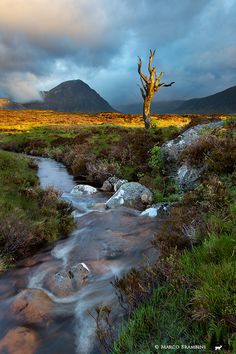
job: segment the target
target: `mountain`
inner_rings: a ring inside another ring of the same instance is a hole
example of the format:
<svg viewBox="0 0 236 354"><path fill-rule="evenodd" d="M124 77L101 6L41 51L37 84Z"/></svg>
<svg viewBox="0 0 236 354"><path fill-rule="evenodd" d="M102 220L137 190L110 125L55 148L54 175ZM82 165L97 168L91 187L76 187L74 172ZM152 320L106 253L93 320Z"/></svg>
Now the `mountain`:
<svg viewBox="0 0 236 354"><path fill-rule="evenodd" d="M24 106L18 103L14 102L7 98L0 98L0 110L19 110L24 109Z"/></svg>
<svg viewBox="0 0 236 354"><path fill-rule="evenodd" d="M163 101L157 102L159 101L153 101L151 105L151 112L154 113L162 114L167 113L172 113L185 101L178 100L174 100L176 101ZM125 105L121 105L117 107L118 110L124 113L131 114L142 114L143 105L141 101L140 103L129 104Z"/></svg>
<svg viewBox="0 0 236 354"><path fill-rule="evenodd" d="M232 114L236 113L236 86L234 86L225 90L209 96L201 98L196 98L184 101L179 100L173 101L155 101L152 103L151 110L152 113L166 114L170 113L183 114L189 114L193 113L198 114L215 114L219 113ZM134 113L142 114L142 102L138 103L116 107L124 113Z"/></svg>
<svg viewBox="0 0 236 354"><path fill-rule="evenodd" d="M209 96L201 98L197 98L188 100L184 102L178 107L174 113L189 113L206 114L224 113L229 114L236 113L236 86L231 87L225 90Z"/></svg>
<svg viewBox="0 0 236 354"><path fill-rule="evenodd" d="M42 101L38 101L30 102L23 105L29 109L35 109L52 110L64 112L82 112L86 113L109 112L114 112L115 110L110 106L108 102L101 97L98 93L81 80L72 80L61 83L57 86L49 91L42 92Z"/></svg>

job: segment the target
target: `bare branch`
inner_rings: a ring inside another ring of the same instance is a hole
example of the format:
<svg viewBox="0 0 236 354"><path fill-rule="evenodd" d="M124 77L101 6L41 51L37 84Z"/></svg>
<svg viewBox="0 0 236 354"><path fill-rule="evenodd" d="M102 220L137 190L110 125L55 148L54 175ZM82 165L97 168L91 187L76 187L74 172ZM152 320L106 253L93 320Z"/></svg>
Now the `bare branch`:
<svg viewBox="0 0 236 354"><path fill-rule="evenodd" d="M149 81L146 75L143 74L141 70L142 66L142 61L140 57L137 58L139 59L138 66L138 72L141 78L147 83L149 82Z"/></svg>
<svg viewBox="0 0 236 354"><path fill-rule="evenodd" d="M157 76L156 77L155 81L155 85L158 85L161 78L164 74L164 72L159 72L161 73Z"/></svg>
<svg viewBox="0 0 236 354"><path fill-rule="evenodd" d="M168 87L172 86L175 82L172 82L169 84L162 83L158 84L158 87Z"/></svg>
<svg viewBox="0 0 236 354"><path fill-rule="evenodd" d="M148 69L150 74L151 74L154 68L152 66L153 56L154 58L155 52L157 50L151 51L153 50L150 50L149 61Z"/></svg>
<svg viewBox="0 0 236 354"><path fill-rule="evenodd" d="M140 88L141 94L144 100L145 100L146 95L145 94L144 90L141 86Z"/></svg>
<svg viewBox="0 0 236 354"><path fill-rule="evenodd" d="M147 92L147 88L148 90L146 82L141 78L143 77L140 77L140 79L142 86L146 93Z"/></svg>

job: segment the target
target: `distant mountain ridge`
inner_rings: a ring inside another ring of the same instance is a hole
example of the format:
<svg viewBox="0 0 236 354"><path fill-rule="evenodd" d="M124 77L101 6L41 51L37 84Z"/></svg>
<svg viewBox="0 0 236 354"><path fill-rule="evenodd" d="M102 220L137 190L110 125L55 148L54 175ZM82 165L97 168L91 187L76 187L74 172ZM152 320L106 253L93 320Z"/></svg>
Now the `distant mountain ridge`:
<svg viewBox="0 0 236 354"><path fill-rule="evenodd" d="M52 110L64 112L82 112L87 113L110 112L115 112L114 108L94 90L88 85L81 80L71 80L62 83L52 89L48 91L43 91L42 96L43 100L26 103L23 105L28 109L35 109Z"/></svg>
<svg viewBox="0 0 236 354"><path fill-rule="evenodd" d="M193 99L188 100L182 103L177 109L176 113L193 113L202 114L207 113L211 114L220 113L227 113L229 114L236 113L236 86L231 87L225 90L209 96L201 98Z"/></svg>
<svg viewBox="0 0 236 354"><path fill-rule="evenodd" d="M201 98L197 98L184 101L179 100L173 101L153 101L151 108L152 113L157 113L162 114L166 113L187 114L195 113L193 114L214 114L221 113L232 114L236 113L236 86L234 86L225 90L209 96ZM117 107L118 109L125 113L134 113L142 114L142 102L139 103L125 105Z"/></svg>

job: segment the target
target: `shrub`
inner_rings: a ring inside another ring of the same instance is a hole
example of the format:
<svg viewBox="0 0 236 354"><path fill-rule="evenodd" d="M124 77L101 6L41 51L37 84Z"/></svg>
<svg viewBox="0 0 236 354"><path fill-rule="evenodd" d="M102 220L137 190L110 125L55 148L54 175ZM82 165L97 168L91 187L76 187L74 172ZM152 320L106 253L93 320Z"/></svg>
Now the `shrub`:
<svg viewBox="0 0 236 354"><path fill-rule="evenodd" d="M33 249L31 248L36 249L41 243L42 245L44 236L38 233L37 234L33 233L32 224L27 220L15 215L11 215L2 220L1 218L0 222L1 236L1 241L4 253L10 255L16 259L27 257Z"/></svg>
<svg viewBox="0 0 236 354"><path fill-rule="evenodd" d="M161 173L163 172L164 164L164 160L162 152L160 147L158 146L154 146L150 151L150 158L148 163L151 168L152 168L154 173Z"/></svg>
<svg viewBox="0 0 236 354"><path fill-rule="evenodd" d="M233 173L235 169L236 165L236 141L235 136L232 136L229 131L223 132L218 132L218 135L209 134L202 137L198 140L192 144L186 147L181 155L181 159L192 165L201 166L206 166L209 172L213 172L219 174L226 174Z"/></svg>

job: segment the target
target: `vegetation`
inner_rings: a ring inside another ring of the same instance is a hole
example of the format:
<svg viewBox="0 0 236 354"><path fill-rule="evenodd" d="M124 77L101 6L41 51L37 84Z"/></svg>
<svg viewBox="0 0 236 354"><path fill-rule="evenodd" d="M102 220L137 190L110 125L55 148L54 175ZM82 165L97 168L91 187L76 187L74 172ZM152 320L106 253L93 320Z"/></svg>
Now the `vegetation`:
<svg viewBox="0 0 236 354"><path fill-rule="evenodd" d="M176 82L171 82L170 84L160 83L160 81L164 73L165 72L161 72L158 76L156 72L156 67L152 66L153 59L155 55L155 49L154 51L150 50L148 69L149 73L149 77L148 77L141 71L142 69L142 61L140 57L139 56L138 69L138 73L139 73L142 86L140 88L141 94L144 102L143 103L143 117L144 123L146 128L151 128L152 125L151 120L150 112L151 102L155 93L162 87L169 87Z"/></svg>
<svg viewBox="0 0 236 354"><path fill-rule="evenodd" d="M0 271L5 269L16 260L21 259L33 253L43 246L57 239L67 235L73 229L73 220L71 217L71 209L68 204L60 200L58 192L51 188L44 190L39 188L36 173L37 166L33 160L8 152L0 151L0 254Z"/></svg>
<svg viewBox="0 0 236 354"><path fill-rule="evenodd" d="M224 129L219 129L210 135L204 137L184 151L182 158L196 165L200 163L205 165L205 174L200 185L193 191L186 194L181 204L173 209L153 241L153 245L161 250L160 258L152 265L144 266L140 269L127 274L124 278L117 280L115 284L123 304L128 310L129 321L123 326L118 339L113 346L113 353L150 353L157 352L155 345L167 345L174 344L180 347L172 347L170 352L188 353L189 349L180 346L184 344L201 344L206 346L198 352L207 352L213 350L216 345L222 345L225 353L236 352L236 278L235 274L236 264L236 196L235 187L236 165L235 147L236 121L231 120L225 123Z"/></svg>
<svg viewBox="0 0 236 354"><path fill-rule="evenodd" d="M48 127L34 128L29 131L16 134L3 135L0 139L0 146L4 149L12 151L23 152L28 154L46 156L52 157L62 162L71 169L75 176L86 176L89 182L101 183L109 176L114 175L131 180L145 179L150 173L153 168L149 165L150 151L154 145L159 145L168 139L174 137L180 129L172 128L152 129L148 131L138 128L130 128L115 126L103 125L101 126L59 127Z"/></svg>
<svg viewBox="0 0 236 354"><path fill-rule="evenodd" d="M86 114L78 113L67 113L51 111L35 110L22 110L16 111L6 110L0 110L0 131L5 132L18 133L16 132L28 131L35 127L56 126L74 128L78 127L78 125L94 125L113 124L128 127L143 127L143 120L141 116L137 115L132 115L120 113L113 113ZM197 118L201 117L197 115L193 116L165 115L153 115L152 120L154 124L160 127L176 126L180 127L190 123L192 116Z"/></svg>
<svg viewBox="0 0 236 354"><path fill-rule="evenodd" d="M160 258L151 264L148 260L140 269L134 269L124 277L116 280L113 284L117 291L121 305L126 311L128 321L124 324L117 340L112 347L111 341L106 342L107 334L112 338L110 319L110 307L97 311L100 338L113 353L155 353L155 345L180 345L197 344L206 346L201 352L213 349L215 345L223 345L225 353L236 352L236 301L235 297L236 285L235 271L236 227L236 195L235 188L236 166L235 145L236 124L234 119L226 120L224 127L211 132L205 132L199 140L183 152L181 160L196 166L204 166L205 172L197 188L181 198L177 186L168 175L160 147L162 143L197 123L209 121L206 117L179 117L180 127L171 116L170 126L149 129L129 128L125 126L97 125L69 125L64 121L60 125L40 123L36 122L28 131L25 126L21 131L13 132L11 127L4 127L0 139L0 146L7 150L52 157L64 163L78 176L86 176L89 180L101 184L106 177L115 174L123 178L139 181L152 189L155 194L155 201L179 201L165 218L153 241L153 246L160 250ZM36 248L58 236L58 229L60 208L54 198L55 191L42 192L38 187L34 169L30 168L28 160L2 151L12 163L23 176L27 176L24 181L16 178L17 174L11 173L11 164L4 162L8 169L7 175L13 178L1 180L1 187L7 190L0 194L9 201L2 201L1 213L6 213L1 217L5 220L14 213L19 212L21 224L28 223L25 229L18 224L11 230L35 230L35 224L40 232L39 242L34 243ZM18 253L14 253L14 247L1 236L1 247L3 255L1 265L11 252L16 259L22 257L22 248L17 246ZM38 226L39 218L42 222L42 229L46 220L49 234L45 234ZM27 214L29 199L31 219ZM189 352L187 348L182 348L181 353ZM131 126L134 118L129 116ZM50 200L54 206L47 207ZM13 203L8 202L17 196ZM179 350L172 348L171 353ZM102 327L105 321L105 333ZM31 245L27 250L32 251ZM168 125L168 118L164 123Z"/></svg>

